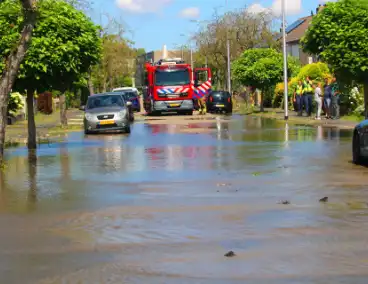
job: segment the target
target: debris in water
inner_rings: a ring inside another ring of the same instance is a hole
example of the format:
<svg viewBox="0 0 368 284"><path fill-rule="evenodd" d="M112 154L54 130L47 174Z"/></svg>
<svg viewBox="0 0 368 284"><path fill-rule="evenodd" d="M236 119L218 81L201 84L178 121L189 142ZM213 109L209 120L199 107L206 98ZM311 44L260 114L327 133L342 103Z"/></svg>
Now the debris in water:
<svg viewBox="0 0 368 284"><path fill-rule="evenodd" d="M324 197L320 199L319 202L325 202L323 203L328 202L328 197Z"/></svg>
<svg viewBox="0 0 368 284"><path fill-rule="evenodd" d="M280 204L286 205L290 204L290 201L286 200L283 200L278 203Z"/></svg>
<svg viewBox="0 0 368 284"><path fill-rule="evenodd" d="M234 257L235 255L236 254L232 251L227 252L224 256L227 257Z"/></svg>

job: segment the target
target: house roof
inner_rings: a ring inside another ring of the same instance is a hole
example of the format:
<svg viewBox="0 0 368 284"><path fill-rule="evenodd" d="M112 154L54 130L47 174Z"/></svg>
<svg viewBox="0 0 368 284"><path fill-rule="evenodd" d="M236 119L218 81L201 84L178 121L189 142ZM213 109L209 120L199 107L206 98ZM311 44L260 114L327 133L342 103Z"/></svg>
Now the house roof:
<svg viewBox="0 0 368 284"><path fill-rule="evenodd" d="M286 38L286 42L290 42L299 41L304 35L310 24L312 20L313 16L308 16L299 19L289 26L287 27L286 31L287 33Z"/></svg>

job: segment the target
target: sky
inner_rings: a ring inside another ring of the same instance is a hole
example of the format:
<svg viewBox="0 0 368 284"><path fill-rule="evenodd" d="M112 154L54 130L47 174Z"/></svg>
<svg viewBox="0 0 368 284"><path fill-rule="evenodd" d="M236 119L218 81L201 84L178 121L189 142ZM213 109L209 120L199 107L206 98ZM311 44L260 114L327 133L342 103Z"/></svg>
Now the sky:
<svg viewBox="0 0 368 284"><path fill-rule="evenodd" d="M125 35L134 42L134 46L138 48L145 48L146 51L161 50L164 44L170 49L180 49L180 46L188 44L190 36L198 30L201 25L210 20L215 9L220 13L247 7L250 12L257 13L269 9L276 15L280 15L281 11L281 0L94 0L93 10L90 14L96 23L106 23L109 16L113 17L123 23L127 31ZM326 2L326 0L286 0L287 23L290 24L299 17L310 15L312 9L314 12L317 6Z"/></svg>

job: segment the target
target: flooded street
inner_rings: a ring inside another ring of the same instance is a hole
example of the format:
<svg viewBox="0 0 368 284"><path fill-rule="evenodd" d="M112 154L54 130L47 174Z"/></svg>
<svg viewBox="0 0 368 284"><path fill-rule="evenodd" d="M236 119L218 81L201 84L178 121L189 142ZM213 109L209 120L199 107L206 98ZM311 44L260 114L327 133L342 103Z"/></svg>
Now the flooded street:
<svg viewBox="0 0 368 284"><path fill-rule="evenodd" d="M176 123L177 118L171 116L164 121L134 124L130 135L107 135L85 136L81 132L70 134L66 142L40 146L36 156L29 155L25 148L10 149L7 153L7 166L0 180L0 283L38 283L42 284L71 283L212 283L302 283L368 283L368 230L365 226L368 220L368 168L356 166L351 163L351 130L295 125L254 117L233 116L233 118ZM229 251L235 251L235 256L229 259L223 255ZM318 202L321 197L328 197L328 203ZM284 200L291 201L286 205L279 203Z"/></svg>

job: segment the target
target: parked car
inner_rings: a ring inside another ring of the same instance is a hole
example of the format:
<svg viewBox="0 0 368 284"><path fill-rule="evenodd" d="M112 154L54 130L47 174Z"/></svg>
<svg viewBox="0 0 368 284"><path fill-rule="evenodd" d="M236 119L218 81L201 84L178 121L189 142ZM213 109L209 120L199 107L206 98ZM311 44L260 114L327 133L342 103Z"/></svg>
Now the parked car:
<svg viewBox="0 0 368 284"><path fill-rule="evenodd" d="M112 92L108 92L104 94L113 94L113 95L117 94L121 95L125 103L129 102L130 101L127 96L125 91L114 91ZM130 122L134 122L134 115L133 106L131 102L129 105L127 105L128 110L129 114L129 120Z"/></svg>
<svg viewBox="0 0 368 284"><path fill-rule="evenodd" d="M131 129L130 127L129 112L128 108L131 102L125 102L122 96L118 93L104 93L102 94L96 94L88 97L86 105L81 107L85 112L84 119L84 128L85 134L97 133L107 131L123 131L130 134Z"/></svg>
<svg viewBox="0 0 368 284"><path fill-rule="evenodd" d="M124 93L125 96L127 100L132 102L132 107L133 111L141 112L141 108L138 91L136 88L130 87L124 87L120 88L117 88L113 89L113 92L119 92Z"/></svg>
<svg viewBox="0 0 368 284"><path fill-rule="evenodd" d="M233 107L232 98L230 93L226 91L212 91L208 96L206 102L207 107L207 111L211 113L216 112L224 112L228 114L232 113Z"/></svg>
<svg viewBox="0 0 368 284"><path fill-rule="evenodd" d="M356 164L360 164L365 161L368 157L368 120L365 120L359 124L355 127L352 142L352 150L353 162Z"/></svg>

